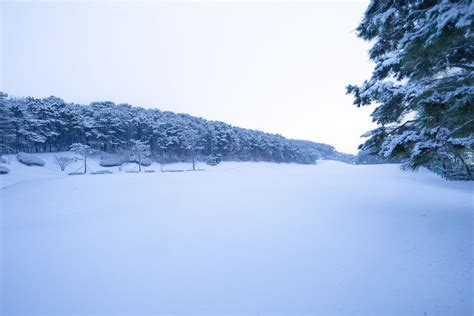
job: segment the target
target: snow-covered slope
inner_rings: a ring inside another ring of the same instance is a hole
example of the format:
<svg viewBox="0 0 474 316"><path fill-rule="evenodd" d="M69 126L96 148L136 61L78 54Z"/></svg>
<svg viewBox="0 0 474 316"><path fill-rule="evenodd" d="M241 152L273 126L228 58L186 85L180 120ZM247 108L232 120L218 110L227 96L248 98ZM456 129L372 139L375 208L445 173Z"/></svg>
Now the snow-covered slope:
<svg viewBox="0 0 474 316"><path fill-rule="evenodd" d="M103 175L67 176L52 164L52 155L42 155L46 167L25 167L12 160L10 174L1 176L1 291L2 315L23 314L207 314L290 315L307 314L342 315L347 314L384 315L470 315L473 311L473 188L470 183L445 181L425 171L414 173L403 172L395 165L357 166L328 161L312 166L285 164L225 162L216 167L203 166L207 171L174 173L118 173ZM92 159L92 170L103 169ZM79 167L79 163L66 171L73 171ZM159 166L153 165L149 169L160 170ZM167 166L178 169L184 166Z"/></svg>

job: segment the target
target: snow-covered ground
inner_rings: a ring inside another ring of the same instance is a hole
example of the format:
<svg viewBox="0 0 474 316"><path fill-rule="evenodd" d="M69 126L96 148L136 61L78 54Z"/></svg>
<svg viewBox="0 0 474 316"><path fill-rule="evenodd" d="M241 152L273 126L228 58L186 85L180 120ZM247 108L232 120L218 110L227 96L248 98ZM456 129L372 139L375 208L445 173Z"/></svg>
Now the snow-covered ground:
<svg viewBox="0 0 474 316"><path fill-rule="evenodd" d="M397 165L355 166L326 160L314 166L287 164L225 162L215 167L200 165L206 172L161 173L158 165L149 166L157 173L128 173L112 168L115 174L72 176L66 174L79 168L80 161L63 172L52 163L53 155L39 155L47 162L45 167L26 167L12 159L10 175L0 175L1 237L1 314L65 314L123 315L156 314L180 315L191 314L302 315L473 315L474 231L472 183L446 181L423 170L417 173L402 172ZM90 163L92 170L104 169L93 158ZM188 169L190 164L165 167L171 169Z"/></svg>

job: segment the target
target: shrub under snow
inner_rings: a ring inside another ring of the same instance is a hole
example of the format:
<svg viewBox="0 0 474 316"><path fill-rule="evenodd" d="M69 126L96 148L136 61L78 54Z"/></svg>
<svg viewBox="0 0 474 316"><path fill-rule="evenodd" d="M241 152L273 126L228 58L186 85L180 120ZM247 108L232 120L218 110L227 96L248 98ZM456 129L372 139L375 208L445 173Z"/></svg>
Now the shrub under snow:
<svg viewBox="0 0 474 316"><path fill-rule="evenodd" d="M152 160L149 158L145 157L141 157L140 159L140 163L141 165L147 167L145 166L150 166L152 164ZM137 163L138 165L138 159L133 156L131 156L128 162L133 163Z"/></svg>
<svg viewBox="0 0 474 316"><path fill-rule="evenodd" d="M123 155L105 155L100 158L100 166L105 167L111 167L120 166L127 161Z"/></svg>
<svg viewBox="0 0 474 316"><path fill-rule="evenodd" d="M11 171L10 170L8 167L4 166L0 166L0 174L7 174Z"/></svg>
<svg viewBox="0 0 474 316"><path fill-rule="evenodd" d="M45 162L41 159L38 157L31 154L21 152L17 154L17 157L18 161L28 166L44 166L45 164Z"/></svg>

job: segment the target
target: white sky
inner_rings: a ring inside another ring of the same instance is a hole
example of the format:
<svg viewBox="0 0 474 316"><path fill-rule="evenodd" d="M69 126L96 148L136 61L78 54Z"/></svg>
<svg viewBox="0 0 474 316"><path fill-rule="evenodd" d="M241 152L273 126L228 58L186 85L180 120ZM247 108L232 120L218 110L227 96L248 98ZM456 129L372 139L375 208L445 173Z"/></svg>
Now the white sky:
<svg viewBox="0 0 474 316"><path fill-rule="evenodd" d="M115 2L111 1L91 2L23 2L1 2L1 67L0 90L15 96L45 97L53 94L69 102L85 103L104 100L184 113L222 121L238 126L331 144L341 151L355 153L362 133L373 127L370 116L371 108L358 109L352 105L352 96L345 94L345 85L359 83L369 78L372 68L367 55L369 45L356 37L355 30L369 1L318 1L284 2L280 1L242 2L219 1L155 2Z"/></svg>

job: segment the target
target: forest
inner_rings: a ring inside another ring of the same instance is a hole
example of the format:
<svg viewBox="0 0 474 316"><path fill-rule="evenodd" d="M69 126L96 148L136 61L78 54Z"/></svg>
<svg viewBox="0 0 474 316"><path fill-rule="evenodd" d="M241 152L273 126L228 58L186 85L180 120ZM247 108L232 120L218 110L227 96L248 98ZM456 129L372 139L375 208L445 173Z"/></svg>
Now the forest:
<svg viewBox="0 0 474 316"><path fill-rule="evenodd" d="M0 93L0 149L2 153L12 153L25 152L30 153L64 151L69 150L71 145L78 143L90 146L92 149L106 153L119 153L131 151L134 144L138 141L148 146L152 158L161 162L168 162L190 160L194 154L200 158L216 156L225 160L287 162L293 162L305 164L313 164L319 159L332 159L350 162L354 161L354 156L337 152L333 146L310 141L288 139L280 135L236 127L219 121L210 121L189 115L132 106L128 104L116 104L112 102L94 102L88 105L68 103L58 97L36 98L30 97L14 98L5 93Z"/></svg>

